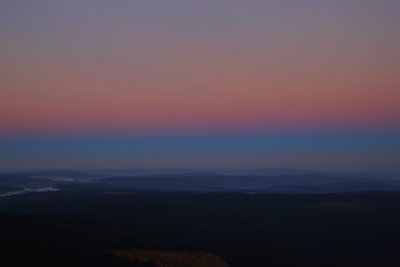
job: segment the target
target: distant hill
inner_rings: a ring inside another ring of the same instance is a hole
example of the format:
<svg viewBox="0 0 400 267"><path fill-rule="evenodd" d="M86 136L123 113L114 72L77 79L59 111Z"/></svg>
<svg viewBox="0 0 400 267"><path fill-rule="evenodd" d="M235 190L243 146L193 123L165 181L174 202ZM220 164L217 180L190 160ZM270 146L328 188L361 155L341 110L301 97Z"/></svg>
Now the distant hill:
<svg viewBox="0 0 400 267"><path fill-rule="evenodd" d="M265 192L274 193L292 193L301 194L324 193L329 193L352 192L357 192L380 191L399 191L400 189L399 184L391 184L386 182L374 181L369 181L366 180L362 181L347 181L332 183L324 185L314 186L316 185L276 185L265 188Z"/></svg>
<svg viewBox="0 0 400 267"><path fill-rule="evenodd" d="M385 179L357 178L350 176L343 176L327 174L289 175L269 176L247 175L198 174L197 174L181 174L177 175L167 175L136 177L112 177L96 179L96 183L104 183L114 187L149 190L188 191L244 191L267 192L292 193L327 193L357 191L380 191L384 190L391 191L395 191L400 189L400 181Z"/></svg>
<svg viewBox="0 0 400 267"><path fill-rule="evenodd" d="M151 172L145 173L139 172L135 175L107 176L115 172L104 173L96 171L51 170L8 173L0 174L0 190L6 191L6 188L30 188L54 186L65 190L110 189L133 189L142 190L210 192L225 191L236 192L240 191L286 193L329 193L359 191L395 191L400 190L400 179L387 176L391 178L374 178L379 176L375 173L340 173L277 168L273 169L261 169L255 170L251 173L245 170L231 173L225 172L191 172L187 171L171 172ZM117 174L128 173L116 171Z"/></svg>

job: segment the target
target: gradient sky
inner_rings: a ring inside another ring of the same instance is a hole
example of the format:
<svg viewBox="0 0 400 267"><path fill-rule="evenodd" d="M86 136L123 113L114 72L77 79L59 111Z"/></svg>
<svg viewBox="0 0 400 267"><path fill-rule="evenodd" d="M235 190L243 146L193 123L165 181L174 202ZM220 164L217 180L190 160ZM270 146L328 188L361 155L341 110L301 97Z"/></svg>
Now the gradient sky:
<svg viewBox="0 0 400 267"><path fill-rule="evenodd" d="M153 167L172 168L244 168L280 166L325 169L341 169L400 170L400 2L396 0L193 0L19 0L1 0L0 5L0 169L23 168L149 168Z"/></svg>

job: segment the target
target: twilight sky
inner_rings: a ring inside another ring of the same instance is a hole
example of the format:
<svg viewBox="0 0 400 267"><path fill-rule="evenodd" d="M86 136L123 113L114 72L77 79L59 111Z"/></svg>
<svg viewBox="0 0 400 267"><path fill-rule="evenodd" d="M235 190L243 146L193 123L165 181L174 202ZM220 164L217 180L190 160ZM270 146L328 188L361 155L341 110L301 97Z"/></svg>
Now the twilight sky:
<svg viewBox="0 0 400 267"><path fill-rule="evenodd" d="M280 166L340 170L359 169L382 170L400 170L400 0L390 0L150 0L2 0L0 4L0 169L23 168L188 168L246 168Z"/></svg>

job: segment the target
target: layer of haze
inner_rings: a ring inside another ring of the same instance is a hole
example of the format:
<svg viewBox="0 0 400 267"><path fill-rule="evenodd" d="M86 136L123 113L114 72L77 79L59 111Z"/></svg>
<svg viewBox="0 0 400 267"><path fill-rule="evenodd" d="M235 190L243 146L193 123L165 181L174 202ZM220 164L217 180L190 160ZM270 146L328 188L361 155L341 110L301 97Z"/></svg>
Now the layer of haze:
<svg viewBox="0 0 400 267"><path fill-rule="evenodd" d="M0 168L50 168L143 167L250 167L283 166L337 169L400 169L400 75L400 2L396 0L272 0L268 1L210 0L136 0L52 0L22 1L3 0L0 7Z"/></svg>

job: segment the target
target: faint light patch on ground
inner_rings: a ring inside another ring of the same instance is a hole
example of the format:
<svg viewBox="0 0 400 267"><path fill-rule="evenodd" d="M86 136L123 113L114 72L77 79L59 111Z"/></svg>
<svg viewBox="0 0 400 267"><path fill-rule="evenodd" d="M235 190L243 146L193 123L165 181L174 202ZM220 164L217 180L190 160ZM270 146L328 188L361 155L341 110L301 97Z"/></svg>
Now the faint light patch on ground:
<svg viewBox="0 0 400 267"><path fill-rule="evenodd" d="M12 196L25 194L30 193L38 193L51 192L55 192L59 191L59 189L52 187L43 187L45 188L40 188L32 189L26 188L22 190L11 191L3 193L0 193L0 198L8 197Z"/></svg>

